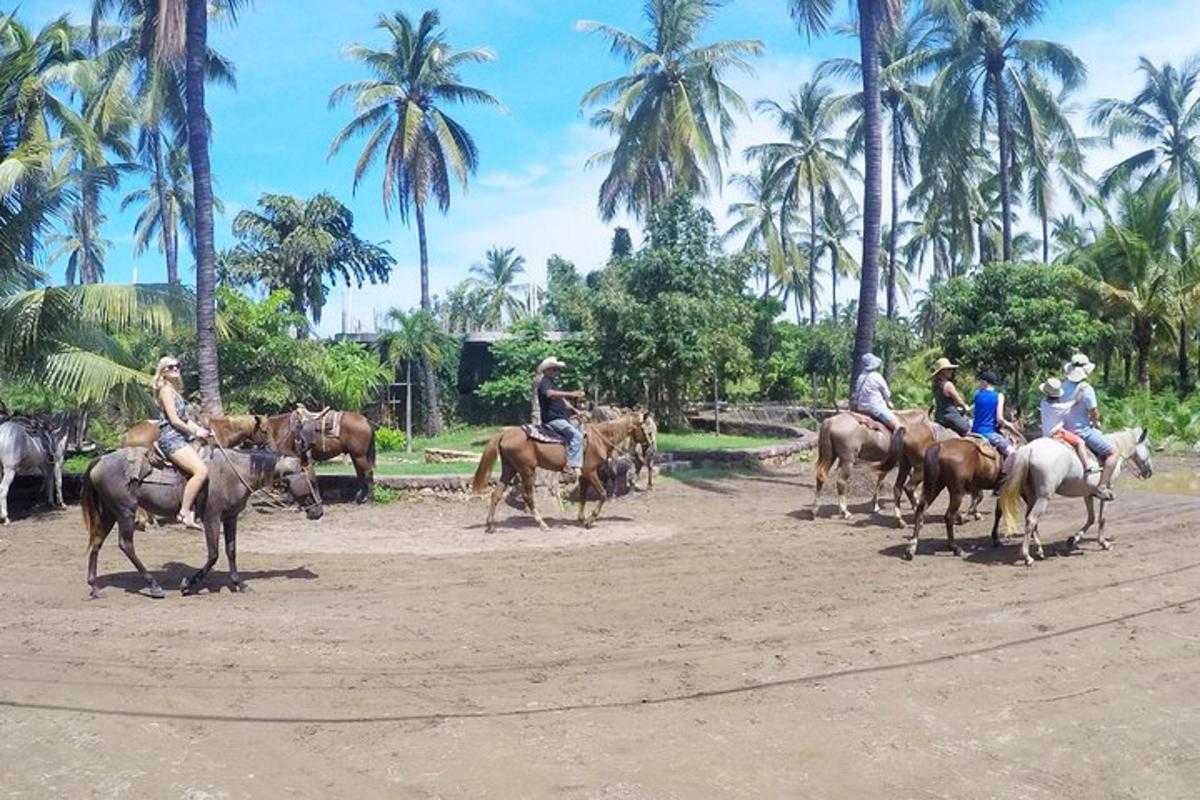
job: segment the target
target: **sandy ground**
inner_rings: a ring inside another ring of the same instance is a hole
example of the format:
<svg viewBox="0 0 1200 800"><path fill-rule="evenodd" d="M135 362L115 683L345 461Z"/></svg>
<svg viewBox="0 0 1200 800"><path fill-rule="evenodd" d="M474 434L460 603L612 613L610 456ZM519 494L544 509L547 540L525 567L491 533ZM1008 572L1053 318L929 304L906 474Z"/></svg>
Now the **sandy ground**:
<svg viewBox="0 0 1200 800"><path fill-rule="evenodd" d="M859 511L854 521L809 520L810 467L751 476L664 481L652 492L615 502L592 533L564 521L545 535L509 508L496 535L481 533L482 501L420 500L373 508L333 506L319 523L288 513L250 513L241 527L241 566L253 593L227 592L222 560L206 594L149 600L112 538L100 557L105 598L85 600L83 535L77 509L29 516L0 532L0 797L313 798L1194 798L1200 790L1200 561L1195 466L1178 461L1157 485L1124 484L1109 527L1117 546L1106 554L1092 542L1072 556L1052 555L1031 569L1014 566L1015 544L995 551L986 544L987 518L961 533L971 553L962 560L945 553L935 524L914 563L900 560L903 532ZM202 558L202 539L176 527L137 535L138 551L169 589ZM1081 517L1081 504L1059 499L1043 527L1059 543Z"/></svg>

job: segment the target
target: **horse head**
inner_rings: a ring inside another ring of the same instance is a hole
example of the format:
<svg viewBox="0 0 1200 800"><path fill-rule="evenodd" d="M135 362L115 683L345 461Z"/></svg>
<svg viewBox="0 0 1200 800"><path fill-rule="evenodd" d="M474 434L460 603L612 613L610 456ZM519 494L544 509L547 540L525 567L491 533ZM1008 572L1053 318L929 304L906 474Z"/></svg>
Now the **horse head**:
<svg viewBox="0 0 1200 800"><path fill-rule="evenodd" d="M312 458L312 451L317 434L320 417L308 417L293 413L290 422L290 433L292 448L300 458L302 465L310 465Z"/></svg>
<svg viewBox="0 0 1200 800"><path fill-rule="evenodd" d="M1135 466L1139 477L1147 479L1153 476L1152 449L1147 429L1141 427L1131 459Z"/></svg>
<svg viewBox="0 0 1200 800"><path fill-rule="evenodd" d="M275 469L275 477L292 499L299 504L311 521L323 517L323 505L315 472L311 463L305 464L300 457L285 456L278 459Z"/></svg>

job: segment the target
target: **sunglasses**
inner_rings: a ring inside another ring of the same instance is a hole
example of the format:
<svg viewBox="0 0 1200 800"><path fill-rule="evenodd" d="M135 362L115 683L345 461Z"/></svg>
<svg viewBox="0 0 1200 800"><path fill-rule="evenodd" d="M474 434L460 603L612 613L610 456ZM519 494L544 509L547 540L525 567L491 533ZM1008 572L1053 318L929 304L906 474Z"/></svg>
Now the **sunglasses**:
<svg viewBox="0 0 1200 800"><path fill-rule="evenodd" d="M181 368L178 364L170 364L172 365L167 365L164 369L168 371L172 370L177 371Z"/></svg>

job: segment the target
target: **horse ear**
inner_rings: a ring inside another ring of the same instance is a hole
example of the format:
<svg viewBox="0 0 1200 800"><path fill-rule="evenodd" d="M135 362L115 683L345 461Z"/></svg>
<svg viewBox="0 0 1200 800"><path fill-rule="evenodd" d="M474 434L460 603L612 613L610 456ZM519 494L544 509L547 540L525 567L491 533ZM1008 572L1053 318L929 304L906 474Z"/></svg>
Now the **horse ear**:
<svg viewBox="0 0 1200 800"><path fill-rule="evenodd" d="M1142 427L1138 442L1140 444L1146 441L1148 433L1148 429Z"/></svg>

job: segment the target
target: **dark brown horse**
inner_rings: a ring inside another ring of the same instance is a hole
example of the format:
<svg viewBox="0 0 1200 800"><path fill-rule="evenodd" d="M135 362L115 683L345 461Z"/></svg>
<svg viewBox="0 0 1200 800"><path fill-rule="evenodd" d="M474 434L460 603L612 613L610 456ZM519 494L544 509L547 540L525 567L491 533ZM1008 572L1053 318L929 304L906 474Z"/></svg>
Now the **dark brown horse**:
<svg viewBox="0 0 1200 800"><path fill-rule="evenodd" d="M360 485L355 497L355 502L362 503L371 498L373 490L373 472L376 456L374 427L366 417L357 413L326 410L317 414L298 409L290 413L261 418L264 436L255 438L256 443L270 445L283 455L296 455L297 430L309 423L315 425L310 456L317 461L325 461L343 454L349 455L355 468Z"/></svg>
<svg viewBox="0 0 1200 800"><path fill-rule="evenodd" d="M136 510L142 507L157 515L174 517L180 509L184 477L177 469L148 469L141 460L144 448L122 448L93 461L84 473L81 490L81 509L89 537L87 579L93 599L100 596L97 578L98 552L114 525L118 526L120 548L147 584L152 598L164 597L163 589L138 558L133 543ZM273 484L282 484L289 495L303 506L310 520L322 517L323 509L315 475L298 457L283 457L271 452L258 451L250 452L215 448L209 463L209 475L199 512L206 533L207 559L203 567L182 583L181 590L186 594L199 588L218 558L218 540L223 530L230 579L236 592L245 588L236 566L237 519L254 491Z"/></svg>
<svg viewBox="0 0 1200 800"><path fill-rule="evenodd" d="M499 457L502 468L500 479L492 492L485 527L486 532L493 532L495 511L507 488L517 476L521 478L526 507L542 530L549 530L534 503L535 474L538 468L558 474L566 467L566 447L562 444L540 442L530 438L522 427L509 427L494 436L487 444L473 479L473 491L481 494L486 487L494 463ZM644 415L640 412L633 412L615 420L587 425L585 429L584 458L580 481L578 522L587 528L591 528L608 498L599 473L601 468L613 454L629 447L631 443L649 447L650 440L644 427ZM585 516L586 496L585 481L600 500L590 517Z"/></svg>
<svg viewBox="0 0 1200 800"><path fill-rule="evenodd" d="M923 467L923 493L915 512L912 536L908 541L904 556L909 561L915 555L926 511L945 487L949 493L949 503L944 517L949 549L956 555L961 556L963 552L955 540L955 524L962 524L966 521L960 510L964 495L971 494L972 501L968 511L976 521L981 518L978 507L982 501L984 492L999 487L1003 463L1003 459L995 448L978 437L968 436L934 443L926 449ZM1001 516L996 509L991 533L993 544L999 545L998 524Z"/></svg>
<svg viewBox="0 0 1200 800"><path fill-rule="evenodd" d="M898 526L904 527L904 521L900 510L901 492L905 493L912 508L916 508L918 504L916 493L924 483L924 458L929 447L936 442L955 438L956 434L942 426L931 422L916 422L906 427L903 441L903 445L897 465L897 477L893 489L894 511Z"/></svg>

